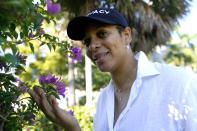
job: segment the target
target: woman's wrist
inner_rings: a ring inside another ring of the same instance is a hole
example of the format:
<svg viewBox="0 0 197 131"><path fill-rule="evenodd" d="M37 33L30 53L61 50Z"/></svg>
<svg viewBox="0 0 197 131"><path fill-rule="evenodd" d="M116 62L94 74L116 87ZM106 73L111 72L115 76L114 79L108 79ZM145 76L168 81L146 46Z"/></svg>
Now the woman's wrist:
<svg viewBox="0 0 197 131"><path fill-rule="evenodd" d="M76 122L73 122L73 124L69 126L66 126L62 124L63 128L64 126L65 131L82 131L77 120L75 119L74 121Z"/></svg>
<svg viewBox="0 0 197 131"><path fill-rule="evenodd" d="M73 127L68 130L70 131L82 131L79 125L74 127Z"/></svg>

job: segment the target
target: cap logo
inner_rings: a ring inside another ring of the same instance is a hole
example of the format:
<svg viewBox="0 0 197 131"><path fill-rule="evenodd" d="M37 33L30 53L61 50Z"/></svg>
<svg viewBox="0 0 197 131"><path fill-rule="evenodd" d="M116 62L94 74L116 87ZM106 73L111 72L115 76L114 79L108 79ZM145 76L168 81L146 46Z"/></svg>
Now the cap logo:
<svg viewBox="0 0 197 131"><path fill-rule="evenodd" d="M90 14L89 12L87 16L89 16L95 14L109 14L110 12L111 11L103 10L94 10L90 12Z"/></svg>

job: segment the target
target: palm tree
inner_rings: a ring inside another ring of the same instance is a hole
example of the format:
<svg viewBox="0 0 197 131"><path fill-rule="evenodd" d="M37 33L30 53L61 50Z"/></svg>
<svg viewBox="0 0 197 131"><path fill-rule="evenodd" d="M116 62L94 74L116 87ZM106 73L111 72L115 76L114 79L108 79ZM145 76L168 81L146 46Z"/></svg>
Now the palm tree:
<svg viewBox="0 0 197 131"><path fill-rule="evenodd" d="M169 40L171 31L173 31L174 27L178 24L178 19L183 17L189 10L189 6L192 0L65 0L67 1L61 0L57 0L62 4L63 10L69 12L69 18L79 15L83 15L88 13L87 12L94 8L99 7L109 7L114 8L119 11L125 16L128 21L129 25L133 28L132 35L133 39L131 45L133 51L136 52L141 50L147 53L151 52L156 46L165 45L168 40Z"/></svg>

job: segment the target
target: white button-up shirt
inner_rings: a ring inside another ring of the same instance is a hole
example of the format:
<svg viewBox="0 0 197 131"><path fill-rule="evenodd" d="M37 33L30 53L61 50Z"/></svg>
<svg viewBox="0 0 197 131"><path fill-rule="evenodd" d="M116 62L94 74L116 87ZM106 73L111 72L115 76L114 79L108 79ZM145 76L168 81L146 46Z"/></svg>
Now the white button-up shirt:
<svg viewBox="0 0 197 131"><path fill-rule="evenodd" d="M108 85L101 93L97 105L97 109L96 114L94 118L94 125L93 130L96 131L197 131L197 80L194 74L188 73L180 68L171 66L165 64L153 63L149 62L146 56L142 51L135 56L138 61L138 66L137 77L133 84L130 92L130 96L127 104L125 108L121 113L118 118L113 128L114 114L114 85L112 79Z"/></svg>

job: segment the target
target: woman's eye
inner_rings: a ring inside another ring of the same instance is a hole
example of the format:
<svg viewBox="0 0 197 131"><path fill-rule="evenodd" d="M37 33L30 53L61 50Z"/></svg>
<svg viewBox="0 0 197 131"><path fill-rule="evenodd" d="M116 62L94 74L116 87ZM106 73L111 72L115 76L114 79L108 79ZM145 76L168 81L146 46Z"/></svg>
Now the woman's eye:
<svg viewBox="0 0 197 131"><path fill-rule="evenodd" d="M98 33L98 37L101 38L105 38L107 36L107 32L103 31L99 32Z"/></svg>
<svg viewBox="0 0 197 131"><path fill-rule="evenodd" d="M87 47L89 47L90 43L90 39L85 39L84 41L83 39L83 44Z"/></svg>

